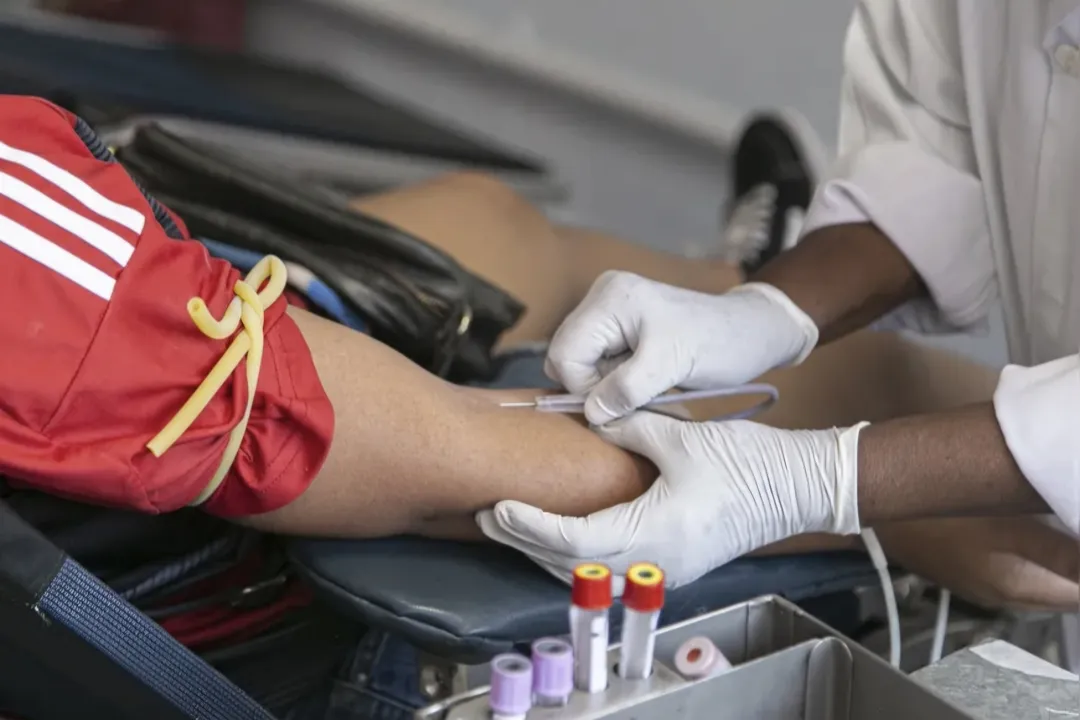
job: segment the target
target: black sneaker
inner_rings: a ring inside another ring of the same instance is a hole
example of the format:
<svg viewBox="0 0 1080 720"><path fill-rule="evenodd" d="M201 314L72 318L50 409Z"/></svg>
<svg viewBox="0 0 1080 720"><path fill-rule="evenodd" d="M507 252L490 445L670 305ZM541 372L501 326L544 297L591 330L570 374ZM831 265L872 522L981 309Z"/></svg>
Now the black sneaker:
<svg viewBox="0 0 1080 720"><path fill-rule="evenodd" d="M727 214L724 242L724 257L740 265L747 276L797 242L804 217L825 164L826 151L821 141L803 117L791 112L755 114L741 133L732 162L732 186L734 201Z"/></svg>

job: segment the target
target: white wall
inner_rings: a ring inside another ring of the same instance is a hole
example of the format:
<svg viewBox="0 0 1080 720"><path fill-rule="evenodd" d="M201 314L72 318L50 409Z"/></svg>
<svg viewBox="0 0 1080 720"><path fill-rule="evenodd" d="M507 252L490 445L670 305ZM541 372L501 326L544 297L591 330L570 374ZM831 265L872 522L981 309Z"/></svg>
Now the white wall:
<svg viewBox="0 0 1080 720"><path fill-rule="evenodd" d="M421 0L425 4L440 11L453 10L498 34L506 33L557 51L568 51L593 58L600 62L741 110L788 105L799 108L831 143L835 131L842 39L855 0L590 0L581 3L568 0Z"/></svg>
<svg viewBox="0 0 1080 720"><path fill-rule="evenodd" d="M570 201L558 210L562 219L610 231L637 242L682 253L700 253L715 247L720 228L720 208L727 195L727 156L730 138L741 117L729 107L642 81L633 73L597 65L592 58L510 37L492 19L425 4L426 0L259 0L253 13L250 40L252 49L334 71L343 77L481 136L487 136L506 146L521 148L542 158L569 190Z"/></svg>

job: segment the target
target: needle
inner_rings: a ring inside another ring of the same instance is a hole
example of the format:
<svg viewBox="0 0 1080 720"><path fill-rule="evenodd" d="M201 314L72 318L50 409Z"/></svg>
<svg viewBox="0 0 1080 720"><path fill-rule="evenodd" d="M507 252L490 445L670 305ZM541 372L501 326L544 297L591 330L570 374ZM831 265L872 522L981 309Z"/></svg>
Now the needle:
<svg viewBox="0 0 1080 720"><path fill-rule="evenodd" d="M741 386L706 390L699 390L673 393L659 396L643 406L644 409L657 409L667 405L720 397L733 397L753 395L765 395L765 399L749 409L725 415L714 419L740 419L749 417L768 408L777 400L779 395L776 388L767 384L750 384ZM573 414L584 414L585 398L579 394L540 395L530 401L512 401L500 403L500 407L534 409L538 411Z"/></svg>

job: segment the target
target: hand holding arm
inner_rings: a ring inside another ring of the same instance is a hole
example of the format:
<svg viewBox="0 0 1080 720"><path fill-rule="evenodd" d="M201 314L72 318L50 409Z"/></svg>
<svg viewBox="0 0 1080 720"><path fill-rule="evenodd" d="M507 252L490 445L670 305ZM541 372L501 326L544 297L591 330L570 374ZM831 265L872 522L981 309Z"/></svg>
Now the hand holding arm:
<svg viewBox="0 0 1080 720"><path fill-rule="evenodd" d="M661 477L640 498L582 518L561 517L521 503L504 502L477 517L482 530L493 539L518 549L561 578L567 578L574 565L585 560L601 561L622 573L631 562L647 560L660 564L671 587L683 585L743 554L793 536L810 532L857 533L859 529L854 480L859 426L843 431L781 431L751 422L696 423L681 421L649 412L639 412L596 430L606 439L654 461Z"/></svg>
<svg viewBox="0 0 1080 720"><path fill-rule="evenodd" d="M521 503L505 502L477 517L482 529L490 538L517 548L562 578L577 563L587 559L608 563L618 573L632 562L645 559L661 564L672 587L685 584L745 553L795 535L816 532L852 534L875 522L941 515L982 515L1045 512L1046 505L1023 477L1008 450L989 403L955 411L851 428L814 431L783 431L751 422L689 423L643 411L597 430L608 440L654 461L661 476L642 497L583 518L560 517Z"/></svg>

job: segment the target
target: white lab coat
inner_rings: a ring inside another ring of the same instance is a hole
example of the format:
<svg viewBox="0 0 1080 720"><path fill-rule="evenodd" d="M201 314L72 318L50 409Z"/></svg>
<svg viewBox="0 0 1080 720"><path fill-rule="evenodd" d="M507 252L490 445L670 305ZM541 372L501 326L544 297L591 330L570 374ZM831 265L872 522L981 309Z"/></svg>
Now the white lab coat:
<svg viewBox="0 0 1080 720"><path fill-rule="evenodd" d="M1011 364L1003 372L994 398L999 424L1018 466L1063 522L1076 533L1080 530L1080 157L1080 0L860 0L847 35L838 164L818 190L803 232L839 223L872 221L897 244L925 280L933 300L903 308L899 314L906 324L925 331L970 328L983 322L997 297L1003 302Z"/></svg>

